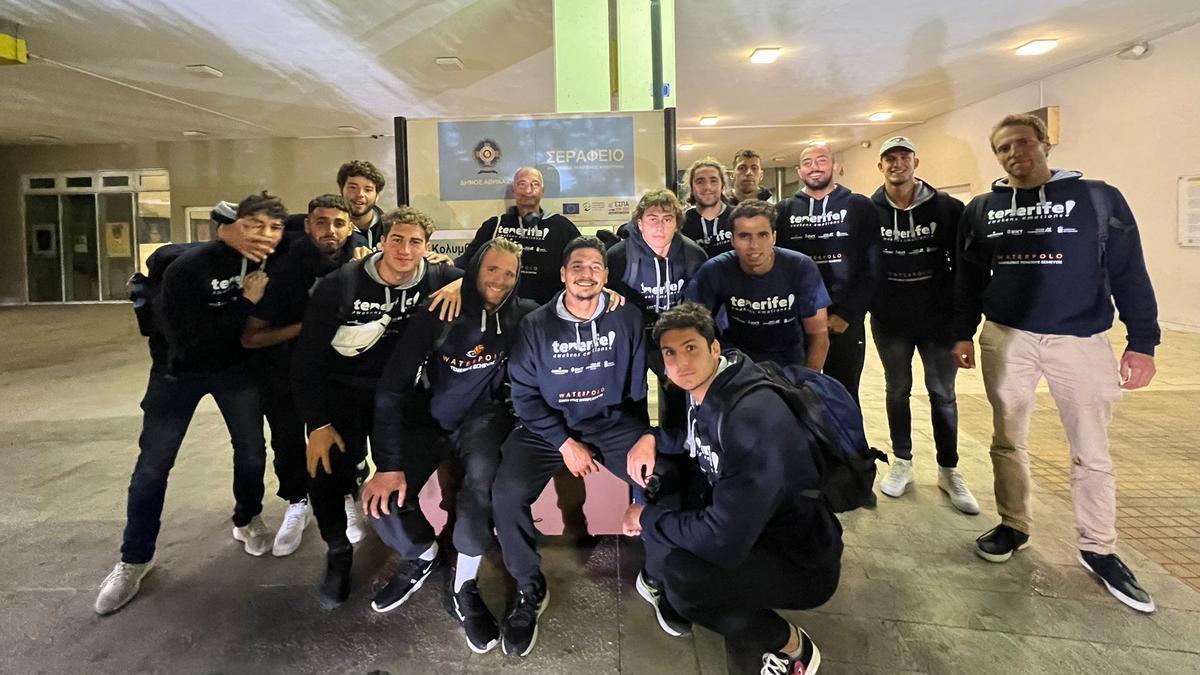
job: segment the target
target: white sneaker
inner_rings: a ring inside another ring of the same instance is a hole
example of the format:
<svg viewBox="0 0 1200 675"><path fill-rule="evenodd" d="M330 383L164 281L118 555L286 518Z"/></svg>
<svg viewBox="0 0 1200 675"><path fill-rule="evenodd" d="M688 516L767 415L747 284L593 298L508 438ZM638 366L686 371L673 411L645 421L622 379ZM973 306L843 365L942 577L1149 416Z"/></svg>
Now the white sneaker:
<svg viewBox="0 0 1200 675"><path fill-rule="evenodd" d="M345 495L345 509L347 525L346 530L346 535L351 544L355 544L361 541L365 535L362 524L360 504L355 499L353 495Z"/></svg>
<svg viewBox="0 0 1200 675"><path fill-rule="evenodd" d="M287 556L295 552L301 543L304 530L310 521L312 511L307 499L303 499L298 502L289 505L286 511L280 527L276 534L272 550L272 554L277 557Z"/></svg>
<svg viewBox="0 0 1200 675"><path fill-rule="evenodd" d="M899 458L893 456L888 475L880 482L880 489L885 495L895 498L901 497L912 480L912 461Z"/></svg>
<svg viewBox="0 0 1200 675"><path fill-rule="evenodd" d="M94 607L97 614L106 615L116 611L133 599L139 591L141 581L150 570L153 561L142 564L137 564L118 562L101 584Z"/></svg>
<svg viewBox="0 0 1200 675"><path fill-rule="evenodd" d="M246 553L259 557L271 549L271 534L263 522L260 514L256 515L245 527L233 527L233 538L238 541L243 542Z"/></svg>
<svg viewBox="0 0 1200 675"><path fill-rule="evenodd" d="M975 515L979 513L979 506L966 484L960 472L955 468L939 467L938 487L949 496L953 506L964 514Z"/></svg>

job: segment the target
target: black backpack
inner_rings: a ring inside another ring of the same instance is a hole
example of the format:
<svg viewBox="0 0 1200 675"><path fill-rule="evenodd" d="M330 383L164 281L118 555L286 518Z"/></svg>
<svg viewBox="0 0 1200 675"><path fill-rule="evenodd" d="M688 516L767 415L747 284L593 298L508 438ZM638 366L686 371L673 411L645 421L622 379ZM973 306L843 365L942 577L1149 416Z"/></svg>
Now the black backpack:
<svg viewBox="0 0 1200 675"><path fill-rule="evenodd" d="M192 243L169 243L158 248L147 258L146 273L136 272L130 277L127 284L140 334L147 337L159 337L163 334L160 315L161 287L166 270L175 260L188 251L203 244L200 242Z"/></svg>
<svg viewBox="0 0 1200 675"><path fill-rule="evenodd" d="M791 365L782 368L770 360L752 364L747 362L745 367L755 367L763 373L761 379L729 394L721 410L733 410L737 402L747 394L760 388L772 389L784 400L802 428L807 430L814 440L813 455L820 477L819 489L806 491L806 496L825 500L835 512L841 513L862 507L873 508L876 502L873 486L876 475L876 460L888 461L886 455L867 443L861 411L845 388L833 378L803 366ZM719 418L717 425L718 442L723 443L720 438L723 419Z"/></svg>

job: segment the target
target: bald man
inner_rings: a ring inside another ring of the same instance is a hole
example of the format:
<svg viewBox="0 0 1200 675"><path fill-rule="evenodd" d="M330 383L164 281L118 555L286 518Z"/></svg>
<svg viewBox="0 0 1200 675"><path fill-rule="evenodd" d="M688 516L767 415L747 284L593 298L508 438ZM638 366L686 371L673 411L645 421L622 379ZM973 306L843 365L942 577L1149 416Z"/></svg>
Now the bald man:
<svg viewBox="0 0 1200 675"><path fill-rule="evenodd" d="M540 305L549 301L563 286L559 273L564 249L567 243L581 234L570 220L559 214L547 213L541 209L544 187L542 174L537 168L527 166L519 168L514 175L512 185L513 205L500 215L489 218L480 226L475 237L462 255L455 259L455 265L461 268L467 264L479 248L496 237L503 237L519 244L523 247L521 277L517 291L520 297L533 300Z"/></svg>

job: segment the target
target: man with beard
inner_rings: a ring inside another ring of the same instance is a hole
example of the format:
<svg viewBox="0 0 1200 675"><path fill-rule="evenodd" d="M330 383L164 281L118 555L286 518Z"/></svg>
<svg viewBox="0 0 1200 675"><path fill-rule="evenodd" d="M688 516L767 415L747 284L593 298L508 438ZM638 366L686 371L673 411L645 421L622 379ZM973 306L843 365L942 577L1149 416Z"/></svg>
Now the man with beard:
<svg viewBox="0 0 1200 675"><path fill-rule="evenodd" d="M779 202L776 229L779 246L803 253L817 263L832 302L828 311L829 349L823 371L840 382L857 402L859 385L865 360L865 315L876 288L881 267L879 256L879 215L870 200L834 182L835 157L825 144L810 144L801 151L798 171L804 185L794 196Z"/></svg>
<svg viewBox="0 0 1200 675"><path fill-rule="evenodd" d="M304 426L295 408L290 375L291 354L309 298L309 292L316 280L351 260L355 248L366 244L352 226L348 208L340 195L326 194L310 200L304 224L304 235L272 266L272 283L247 320L241 340L243 346L256 351L252 361L263 404L263 411L270 429L275 471L279 485L278 496L290 504L271 548L274 556L288 556L298 548L312 513L308 498ZM361 537L361 531L355 519L348 534L353 544Z"/></svg>
<svg viewBox="0 0 1200 675"><path fill-rule="evenodd" d="M382 239L381 224L382 210L376 203L379 195L387 184L383 175L371 162L363 160L353 160L342 165L337 172L337 182L340 194L349 208L354 228L366 241L366 247L373 250Z"/></svg>
<svg viewBox="0 0 1200 675"><path fill-rule="evenodd" d="M723 200L726 186L726 173L724 167L716 160L710 157L695 161L686 172L686 181L689 187L688 207L682 220L682 234L698 244L709 259L732 249L732 228L729 218L731 210Z"/></svg>
<svg viewBox="0 0 1200 675"><path fill-rule="evenodd" d="M734 174L733 193L731 199L731 204L736 205L743 201L755 199L775 204L775 198L770 190L760 185L764 175L761 157L754 149L742 149L737 152L733 160Z"/></svg>

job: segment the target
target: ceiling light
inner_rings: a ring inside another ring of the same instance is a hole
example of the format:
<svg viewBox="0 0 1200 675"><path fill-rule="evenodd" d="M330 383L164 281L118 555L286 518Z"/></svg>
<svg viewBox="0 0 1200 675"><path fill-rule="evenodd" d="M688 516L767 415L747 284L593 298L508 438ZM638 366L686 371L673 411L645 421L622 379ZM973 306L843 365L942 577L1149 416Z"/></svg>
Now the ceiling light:
<svg viewBox="0 0 1200 675"><path fill-rule="evenodd" d="M893 115L893 113L889 111L880 111L869 115L868 120L871 122L885 122L891 119Z"/></svg>
<svg viewBox="0 0 1200 675"><path fill-rule="evenodd" d="M351 125L343 125L337 127L337 130L342 133L355 134L359 133L359 128Z"/></svg>
<svg viewBox="0 0 1200 675"><path fill-rule="evenodd" d="M203 131L199 130L185 130L181 133L186 137L200 137L209 136L208 132Z"/></svg>
<svg viewBox="0 0 1200 675"><path fill-rule="evenodd" d="M787 159L784 157L773 157L772 160L774 162L783 162Z"/></svg>
<svg viewBox="0 0 1200 675"><path fill-rule="evenodd" d="M711 116L704 116L700 117L698 121L700 126L716 126L718 122L718 116L713 115Z"/></svg>
<svg viewBox="0 0 1200 675"><path fill-rule="evenodd" d="M443 70L452 71L459 71L464 70L465 66L462 60L457 57L439 57L434 59L436 65Z"/></svg>
<svg viewBox="0 0 1200 675"><path fill-rule="evenodd" d="M1015 50L1016 55L1021 56L1034 56L1044 54L1052 50L1057 47L1057 40L1053 39L1038 39L1026 43L1022 45Z"/></svg>
<svg viewBox="0 0 1200 675"><path fill-rule="evenodd" d="M781 48L771 48L761 47L755 49L750 56L751 63L760 64L769 64L775 62L780 54Z"/></svg>
<svg viewBox="0 0 1200 675"><path fill-rule="evenodd" d="M213 67L206 64L185 65L184 69L191 74L200 77L215 78L219 78L223 77L223 72Z"/></svg>
<svg viewBox="0 0 1200 675"><path fill-rule="evenodd" d="M865 149L869 149L873 143L869 140L865 140L859 143L860 147L864 148Z"/></svg>
<svg viewBox="0 0 1200 675"><path fill-rule="evenodd" d="M56 142L61 141L61 138L56 136L39 134L37 134L30 136L30 141L41 142Z"/></svg>
<svg viewBox="0 0 1200 675"><path fill-rule="evenodd" d="M1129 46L1117 53L1116 57L1127 60L1134 60L1142 58L1148 55L1150 51L1150 45L1147 41L1142 41Z"/></svg>
<svg viewBox="0 0 1200 675"><path fill-rule="evenodd" d="M690 152L694 148L694 144L690 143L682 143L678 145L678 150L682 152Z"/></svg>

